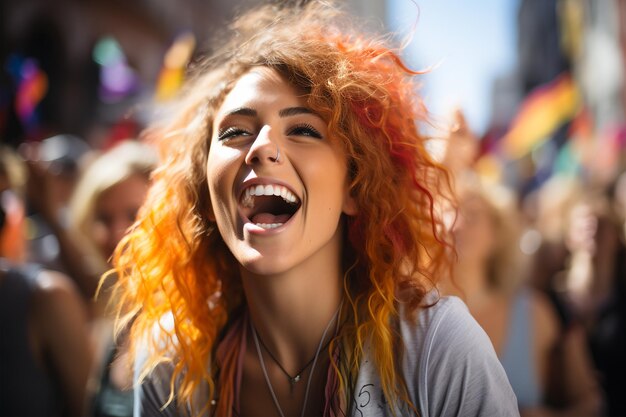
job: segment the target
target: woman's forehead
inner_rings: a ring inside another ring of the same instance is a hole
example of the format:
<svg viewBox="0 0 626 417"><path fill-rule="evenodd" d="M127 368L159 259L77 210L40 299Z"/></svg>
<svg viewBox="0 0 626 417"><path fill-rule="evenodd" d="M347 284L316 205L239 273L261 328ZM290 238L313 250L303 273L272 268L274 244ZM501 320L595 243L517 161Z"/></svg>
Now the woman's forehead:
<svg viewBox="0 0 626 417"><path fill-rule="evenodd" d="M282 75L274 69L267 67L254 67L240 76L234 83L233 87L226 95L217 112L219 116L246 105L264 105L279 100L283 101L287 100L293 105L302 106L306 106L307 97L306 93L300 91Z"/></svg>

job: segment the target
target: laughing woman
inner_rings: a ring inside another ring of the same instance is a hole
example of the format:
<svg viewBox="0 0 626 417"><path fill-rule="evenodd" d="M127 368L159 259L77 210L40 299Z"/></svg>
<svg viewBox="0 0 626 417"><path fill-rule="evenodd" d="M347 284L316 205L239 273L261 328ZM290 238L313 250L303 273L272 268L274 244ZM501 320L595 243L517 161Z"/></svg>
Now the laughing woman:
<svg viewBox="0 0 626 417"><path fill-rule="evenodd" d="M451 246L439 213L448 197L446 172L430 159L415 123L424 122L425 112L415 97L414 75L384 43L346 32L347 23L331 6L314 3L298 8L266 6L237 20L234 38L223 51L201 65L182 98L179 112L170 122L149 131L160 140L164 163L154 175L154 182L133 231L120 243L115 258L118 282L120 326L131 323L137 382L135 415L292 416L434 416L517 415L516 400L488 339L458 298L439 298L434 288L440 276L449 273Z"/></svg>

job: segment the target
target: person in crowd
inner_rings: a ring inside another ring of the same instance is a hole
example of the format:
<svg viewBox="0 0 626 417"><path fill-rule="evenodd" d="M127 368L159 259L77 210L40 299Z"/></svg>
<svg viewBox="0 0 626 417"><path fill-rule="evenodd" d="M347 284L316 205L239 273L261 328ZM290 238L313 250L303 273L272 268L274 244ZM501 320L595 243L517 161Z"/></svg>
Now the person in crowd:
<svg viewBox="0 0 626 417"><path fill-rule="evenodd" d="M558 315L560 327L565 329L579 321L565 297L565 272L567 268L569 253L566 241L567 229L570 208L584 191L583 185L578 178L567 175L554 175L538 188L525 196L522 205L528 227L537 232L539 238L536 250L528 254L531 256L528 282L530 286L547 295Z"/></svg>
<svg viewBox="0 0 626 417"><path fill-rule="evenodd" d="M457 297L439 297L435 284L450 271L452 246L441 216L450 199L448 174L425 150L426 139L416 124L427 122L425 110L415 94L416 76L382 40L350 30L350 18L325 2L298 2L294 5L271 4L249 12L235 22L233 39L217 54L198 67L172 116L148 131L160 144L162 159L134 228L122 239L113 257L118 280L114 292L122 329L130 326L130 351L135 359L135 415L294 416L337 415L518 416L516 399L488 338Z"/></svg>
<svg viewBox="0 0 626 417"><path fill-rule="evenodd" d="M456 235L459 261L455 268L454 278L445 291L463 295L470 311L489 336L502 363L516 395L522 416L580 415L590 416L599 414L602 397L593 370L582 327L562 329L555 309L544 294L525 285L528 266L524 265L519 248L519 221L513 194L502 186L483 181L477 176L466 173L459 181L458 188L460 213L454 228Z"/></svg>
<svg viewBox="0 0 626 417"><path fill-rule="evenodd" d="M626 188L626 174L622 173L607 187L606 191L587 192L587 196L581 196L576 204L571 207L569 219L568 248L570 252L570 262L564 274L567 280L565 296L575 312L587 326L595 365L600 377L600 381L606 395L606 404L605 415L612 416L626 415L626 400L623 394L626 387L626 363L622 353L626 348L626 243L624 231L626 215L624 192Z"/></svg>
<svg viewBox="0 0 626 417"><path fill-rule="evenodd" d="M33 264L16 264L5 256L6 245L0 251L0 370L0 416L57 416L61 415L78 416L85 415L85 393L91 362L91 351L88 339L87 310L77 290L69 278L60 273L43 269ZM11 189L4 189L0 195L0 240L4 241L5 233L23 225L24 215L23 203ZM0 177L7 173L4 167L0 166ZM12 240L15 246L24 247L22 242ZM12 237L24 239L23 232ZM3 178L2 184L11 183Z"/></svg>
<svg viewBox="0 0 626 417"><path fill-rule="evenodd" d="M84 268L75 268L76 262L68 262L67 268L88 282L85 286L87 296L93 297L100 278L110 267L110 260L114 250L122 237L134 222L138 210L145 198L150 182L150 176L157 163L157 155L153 147L135 140L125 140L98 156L90 163L81 176L69 203L69 215L68 228L81 247L81 256L88 265ZM85 271L92 271L90 277L86 276Z"/></svg>
<svg viewBox="0 0 626 417"><path fill-rule="evenodd" d="M114 249L135 220L137 212L144 200L150 183L150 176L157 163L157 154L152 146L133 140L125 140L95 158L80 178L69 204L69 231L73 245L62 247L62 252L69 252L62 257L68 261L67 269L82 281L87 296L94 298L99 278L111 268L110 261ZM127 341L124 336L113 341L113 324L106 312L106 306L110 301L108 289L115 279L108 277L96 298L95 316L92 324L95 344L95 365L90 386L91 412L95 417L116 417L131 416L133 411L132 371L125 366L123 347ZM68 240L61 238L64 243Z"/></svg>
<svg viewBox="0 0 626 417"><path fill-rule="evenodd" d="M45 139L39 142L27 142L20 145L18 149L28 169L28 181L26 189L26 199L29 228L28 239L28 260L42 265L47 268L60 271L64 273L70 273L65 269L66 263L62 258L61 247L64 243L58 241L62 229L66 229L69 221L69 201L82 171L85 162L89 159L93 152L88 144L82 139L76 136L67 134L60 134ZM82 292L82 287L79 281L79 288Z"/></svg>

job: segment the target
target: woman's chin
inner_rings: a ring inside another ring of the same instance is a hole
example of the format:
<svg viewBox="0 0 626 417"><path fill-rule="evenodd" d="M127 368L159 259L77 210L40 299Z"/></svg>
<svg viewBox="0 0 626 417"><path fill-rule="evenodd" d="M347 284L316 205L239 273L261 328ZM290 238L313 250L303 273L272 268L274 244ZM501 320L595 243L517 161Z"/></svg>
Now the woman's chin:
<svg viewBox="0 0 626 417"><path fill-rule="evenodd" d="M250 249L242 256L237 257L240 264L246 271L256 275L275 275L283 273L289 268L286 264L284 252L282 256L262 253L257 250Z"/></svg>
<svg viewBox="0 0 626 417"><path fill-rule="evenodd" d="M249 260L241 263L241 264L245 270L255 275L266 276L277 275L283 273L287 270L283 265L279 265L275 262L267 259L260 259L256 260Z"/></svg>

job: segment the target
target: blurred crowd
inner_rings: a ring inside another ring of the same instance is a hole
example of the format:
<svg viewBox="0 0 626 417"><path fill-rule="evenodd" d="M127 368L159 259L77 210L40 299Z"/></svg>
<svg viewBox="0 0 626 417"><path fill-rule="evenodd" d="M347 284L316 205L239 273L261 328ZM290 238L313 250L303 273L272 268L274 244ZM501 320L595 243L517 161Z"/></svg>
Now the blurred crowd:
<svg viewBox="0 0 626 417"><path fill-rule="evenodd" d="M442 158L454 175L459 211L451 226L455 229L458 261L453 276L443 290L464 298L471 312L490 337L514 389L523 416L574 415L626 416L626 361L622 352L626 352L626 159L624 135L626 126L626 3L619 1L598 2L571 0L541 2L528 0L520 2L518 21L518 65L513 74L505 75L494 84L494 110L490 129L480 138L469 130L461 111L455 112Z"/></svg>
<svg viewBox="0 0 626 417"><path fill-rule="evenodd" d="M514 388L523 416L626 416L626 111L626 3L622 1L564 0L521 0L519 18L520 66L505 88L502 80L494 89L494 114L490 130L480 137L468 127L460 109L445 132L443 162L450 170L459 208L449 218L457 243L453 275L442 280L441 293L460 296L490 337ZM113 338L113 318L105 312L114 276L100 280L110 267L115 248L131 225L149 188L151 174L159 159L151 144L139 139L155 103L163 108L181 84L196 47L195 37L207 35L193 21L221 10L218 2L192 17L173 13L168 25L162 24L163 16L146 4L147 13L118 1L108 8L102 1L53 3L32 1L3 3L2 87L0 105L0 415L62 415L131 416L133 410L131 371L124 361L124 328ZM504 106L498 88L509 89L515 87L514 101ZM74 38L81 29L90 36Z"/></svg>
<svg viewBox="0 0 626 417"><path fill-rule="evenodd" d="M517 396L522 416L562 416L626 415L623 393L626 386L623 352L626 347L625 285L626 281L626 203L620 195L626 176L623 172L606 185L590 184L578 177L560 174L552 176L539 187L524 195L499 179L482 171L477 154L479 143L466 126L462 114L458 112L444 161L453 171L459 210L451 223L456 239L457 260L452 278L442 286L442 292L462 297L474 317L490 337Z"/></svg>
<svg viewBox="0 0 626 417"><path fill-rule="evenodd" d="M66 153L49 161L45 156L47 146L59 152L77 139L70 136L55 136L39 143L22 146L19 154L5 146L0 151L0 188L2 221L0 255L2 269L0 283L2 344L0 350L2 373L1 415L101 415L113 416L132 415L132 372L123 358L123 335L114 341L113 318L106 311L111 281L99 281L108 268L114 249L133 222L148 189L150 174L157 162L155 150L135 140L122 141L106 152L88 151L76 159ZM31 400L41 397L43 401Z"/></svg>

